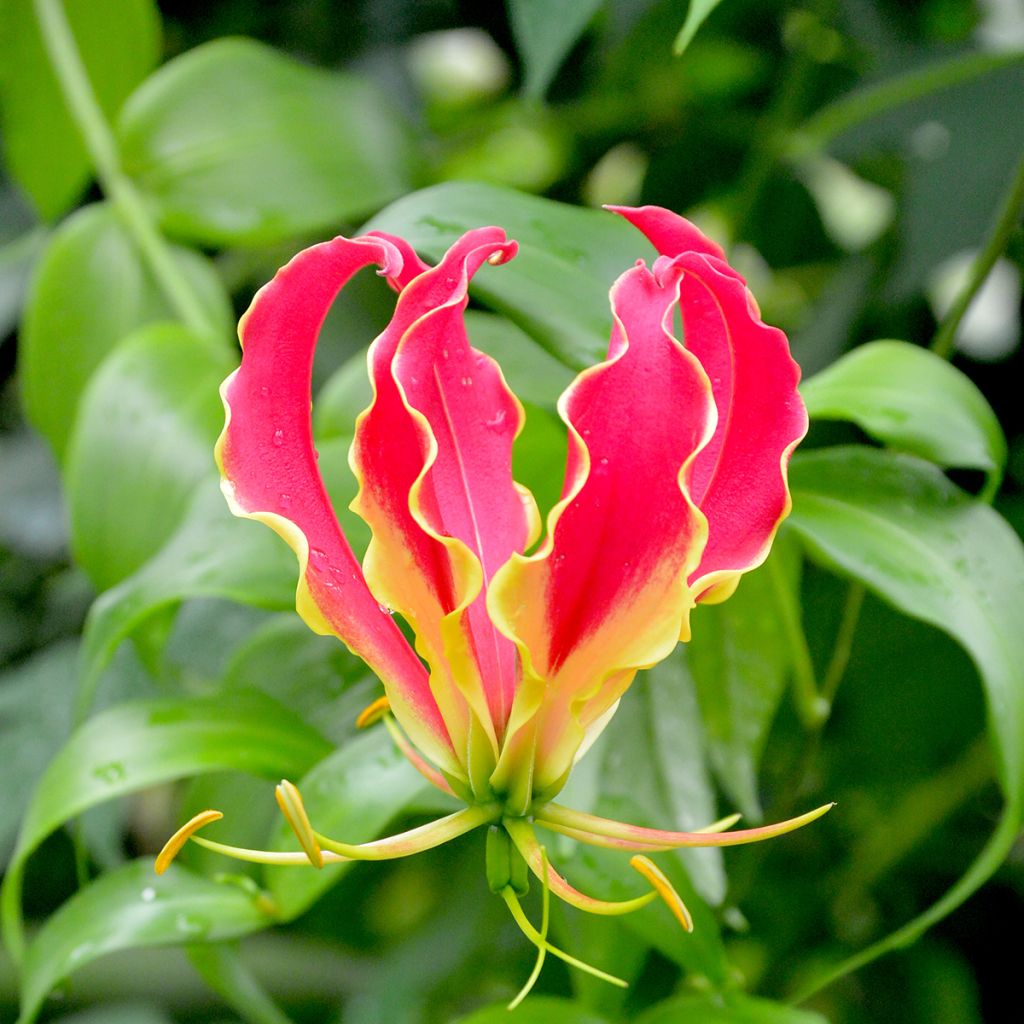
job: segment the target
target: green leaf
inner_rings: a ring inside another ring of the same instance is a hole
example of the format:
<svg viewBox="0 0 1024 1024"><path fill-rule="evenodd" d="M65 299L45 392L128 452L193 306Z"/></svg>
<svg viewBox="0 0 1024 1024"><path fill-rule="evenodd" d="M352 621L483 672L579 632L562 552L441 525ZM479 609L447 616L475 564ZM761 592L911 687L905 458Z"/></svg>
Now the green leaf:
<svg viewBox="0 0 1024 1024"><path fill-rule="evenodd" d="M353 739L314 767L298 784L311 822L318 832L348 843L362 843L378 837L384 828L430 786L397 750L383 727L375 727ZM287 920L302 914L356 862L327 865L322 870L300 867L267 867L264 873L264 882L278 905L280 917ZM293 832L285 821L279 819L268 849L293 850L298 849Z"/></svg>
<svg viewBox="0 0 1024 1024"><path fill-rule="evenodd" d="M692 41L697 32L705 20L719 4L722 0L690 0L686 18L673 44L673 53L677 56L682 55Z"/></svg>
<svg viewBox="0 0 1024 1024"><path fill-rule="evenodd" d="M378 214L365 228L384 230L404 236L426 257L436 261L465 230L487 224L497 224L520 243L519 253L508 265L484 269L474 280L472 292L477 299L514 322L564 365L579 370L605 358L612 321L608 293L614 281L640 258L654 260L654 250L642 235L614 214L576 207L490 185L446 183L408 195Z"/></svg>
<svg viewBox="0 0 1024 1024"><path fill-rule="evenodd" d="M465 316L467 331L472 345L495 359L499 364L510 387L521 400L548 409L554 409L561 394L572 382L574 375L566 366L541 347L526 333L506 318L470 309Z"/></svg>
<svg viewBox="0 0 1024 1024"><path fill-rule="evenodd" d="M603 0L578 0L572 3L553 4L540 0L508 0L509 15L517 49L525 66L523 91L529 97L536 99L543 96L558 69L595 14L603 5Z"/></svg>
<svg viewBox="0 0 1024 1024"><path fill-rule="evenodd" d="M0 674L0 747L5 751L4 772L6 795L0 807L0 863L4 862L13 846L19 823L30 794L52 755L60 748L71 729L72 717L71 712L77 644L64 642L43 650L15 668ZM31 742L18 742L23 737L31 737Z"/></svg>
<svg viewBox="0 0 1024 1024"><path fill-rule="evenodd" d="M875 341L857 348L805 382L800 389L812 418L849 420L881 443L920 456L945 467L979 468L988 474L987 492L992 495L998 488L1008 449L999 421L982 393L966 375L928 350L900 341Z"/></svg>
<svg viewBox="0 0 1024 1024"><path fill-rule="evenodd" d="M168 231L210 245L267 243L334 227L349 218L365 215L409 188L408 150L402 124L374 87L363 79L308 67L252 40L221 39L196 48L166 64L132 95L119 117L118 132L125 170L154 202Z"/></svg>
<svg viewBox="0 0 1024 1024"><path fill-rule="evenodd" d="M79 413L67 453L66 483L73 552L99 591L106 590L136 570L162 547L184 515L196 483L214 473L213 446L224 419L217 388L232 367L231 358L174 323L146 327L117 347L94 374L82 397Z"/></svg>
<svg viewBox="0 0 1024 1024"><path fill-rule="evenodd" d="M364 663L353 655L336 637L315 635L293 611L274 617L235 649L224 672L223 687L242 691L260 689L294 710L307 721L315 722L318 729L333 742L340 743L355 734L355 718L379 693L379 683Z"/></svg>
<svg viewBox="0 0 1024 1024"><path fill-rule="evenodd" d="M947 632L965 648L978 670L987 701L989 729L1006 803L998 828L965 875L927 911L885 939L822 975L807 987L808 993L886 952L913 942L929 927L956 908L989 878L1010 851L1021 825L1024 790L1024 690L1021 673L1024 662L1024 588L1024 547L1010 526L991 508L966 496L936 468L913 457L859 447L820 450L793 459L790 480L795 510L789 521L816 560L842 574L859 580L901 611Z"/></svg>
<svg viewBox="0 0 1024 1024"><path fill-rule="evenodd" d="M100 596L90 610L84 632L79 702L82 709L88 708L100 677L120 643L153 615L191 597L222 598L257 607L280 610L293 607L297 571L295 558L289 548L263 524L237 519L227 509L219 489L212 480L198 488L183 522L159 553L134 574Z"/></svg>
<svg viewBox="0 0 1024 1024"><path fill-rule="evenodd" d="M638 1017L635 1024L827 1024L826 1019L818 1014L767 1000L749 997L733 991L723 996L689 995L671 999L652 1008Z"/></svg>
<svg viewBox="0 0 1024 1024"><path fill-rule="evenodd" d="M190 961L207 985L236 1010L241 1018L251 1024L293 1024L269 996L240 958L236 944L216 943L191 944L186 951Z"/></svg>
<svg viewBox="0 0 1024 1024"><path fill-rule="evenodd" d="M32 1024L50 990L73 972L104 955L124 949L176 945L199 941L216 942L249 934L273 923L256 899L240 887L208 881L175 864L162 877L153 873L153 860L146 857L103 876L79 892L47 920L27 950L22 977L22 1006L18 1024Z"/></svg>
<svg viewBox="0 0 1024 1024"><path fill-rule="evenodd" d="M173 311L145 266L133 242L109 204L95 204L77 212L55 232L34 274L20 336L20 374L26 411L31 422L49 440L59 458L63 458L81 394L93 372L121 339L147 323L175 319ZM192 250L176 247L173 251L182 272L191 283L209 317L223 335L226 350L233 317L227 296L208 259Z"/></svg>
<svg viewBox="0 0 1024 1024"><path fill-rule="evenodd" d="M231 693L209 698L149 700L119 704L84 723L51 762L36 788L22 822L18 842L3 888L4 935L13 956L20 950L20 887L25 863L41 842L64 822L97 805L152 785L200 773L224 770L241 771L267 778L300 775L330 751L330 745L320 734L276 702L260 693Z"/></svg>
<svg viewBox="0 0 1024 1024"><path fill-rule="evenodd" d="M91 163L67 107L44 47L31 0L7 0L0 8L0 36L4 41L4 58L0 65L0 110L2 114L5 163L13 177L27 191L43 219L54 220L75 203L90 178ZM114 116L125 98L157 63L161 48L161 29L158 8L149 0L63 0L62 4L91 83L105 114Z"/></svg>
<svg viewBox="0 0 1024 1024"><path fill-rule="evenodd" d="M598 1016L587 1008L569 1000L546 996L531 996L514 1011L510 1013L506 1002L481 1009L467 1016L458 1018L455 1024L502 1024L510 1021L516 1024L607 1024L607 1019Z"/></svg>
<svg viewBox="0 0 1024 1024"><path fill-rule="evenodd" d="M685 649L687 666L694 681L712 766L723 788L744 814L757 820L761 813L757 783L758 767L768 732L784 692L790 665L789 649L776 612L777 602L769 569L762 568L745 576L736 594L723 604L699 607L693 618L693 637ZM778 541L771 557L781 557Z"/></svg>

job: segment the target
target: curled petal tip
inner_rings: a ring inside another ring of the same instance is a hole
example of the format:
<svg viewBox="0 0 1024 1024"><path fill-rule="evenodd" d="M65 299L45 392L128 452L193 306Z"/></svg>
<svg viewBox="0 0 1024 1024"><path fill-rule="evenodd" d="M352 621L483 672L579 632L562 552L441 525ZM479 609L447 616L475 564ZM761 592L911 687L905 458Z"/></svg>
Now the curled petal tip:
<svg viewBox="0 0 1024 1024"><path fill-rule="evenodd" d="M487 259L487 263L493 266L500 265L510 261L517 254L519 246L517 242L513 240L509 240L498 247Z"/></svg>
<svg viewBox="0 0 1024 1024"><path fill-rule="evenodd" d="M164 873L187 842L196 832L208 825L223 818L222 812L215 810L209 809L203 811L196 815L174 833L166 843L156 858L154 868L156 874L160 875Z"/></svg>

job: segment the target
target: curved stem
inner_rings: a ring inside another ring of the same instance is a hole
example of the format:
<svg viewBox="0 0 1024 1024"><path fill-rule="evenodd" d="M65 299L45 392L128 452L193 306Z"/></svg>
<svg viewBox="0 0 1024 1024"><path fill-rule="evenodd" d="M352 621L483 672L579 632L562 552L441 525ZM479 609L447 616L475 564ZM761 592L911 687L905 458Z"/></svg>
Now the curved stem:
<svg viewBox="0 0 1024 1024"><path fill-rule="evenodd" d="M852 652L854 638L866 592L865 586L859 582L852 582L848 588L842 613L842 617L837 631L831 657L821 682L820 691L821 697L830 708L846 670Z"/></svg>
<svg viewBox="0 0 1024 1024"><path fill-rule="evenodd" d="M966 282L943 319L930 347L936 354L948 359L953 355L956 332L971 303L1006 247L1012 233L1019 223L1024 209L1024 159L1022 159L996 216L986 244L978 253L972 265Z"/></svg>
<svg viewBox="0 0 1024 1024"><path fill-rule="evenodd" d="M819 692L810 651L801 621L799 606L792 591L782 573L781 564L779 558L769 558L764 567L773 588L779 618L792 660L794 697L797 711L804 727L810 730L817 728L828 714L828 706Z"/></svg>
<svg viewBox="0 0 1024 1024"><path fill-rule="evenodd" d="M517 897L511 887L507 887L501 894L517 925L530 941L538 946L542 944L546 950L569 965L618 987L627 988L629 984L624 980L605 972L574 957L548 942L534 928L524 913Z"/></svg>
<svg viewBox="0 0 1024 1024"><path fill-rule="evenodd" d="M122 169L116 141L90 81L61 0L32 0L44 45L65 101L92 161L100 185L121 216L155 278L175 312L186 325L201 336L211 336L213 328L188 280L182 273L168 244L156 227L142 197Z"/></svg>

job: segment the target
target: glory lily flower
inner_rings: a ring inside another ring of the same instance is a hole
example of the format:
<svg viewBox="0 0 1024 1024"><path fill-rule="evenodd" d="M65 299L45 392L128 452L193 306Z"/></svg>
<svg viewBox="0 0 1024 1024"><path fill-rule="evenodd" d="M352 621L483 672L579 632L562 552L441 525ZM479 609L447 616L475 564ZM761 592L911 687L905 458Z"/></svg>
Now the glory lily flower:
<svg viewBox="0 0 1024 1024"><path fill-rule="evenodd" d="M428 780L468 805L449 816L395 837L355 846L315 833L295 786L283 781L276 795L305 852L293 854L240 850L196 839L223 852L270 864L392 858L431 848L479 826L489 825L488 877L540 951L557 951L527 922L518 903L528 866L549 890L576 907L599 913L625 913L661 894L688 927L689 915L661 872L643 855L631 861L655 889L642 898L613 903L579 893L548 864L535 825L594 844L647 853L682 847L743 844L787 832L823 814L827 807L775 826L727 832L735 817L694 834L651 830L580 813L553 802L579 756L607 723L637 671L661 661L687 636L693 606L727 599L743 573L761 564L790 505L786 476L789 455L807 430L806 412L796 390L799 374L782 331L762 323L755 300L720 248L684 219L661 208L611 208L641 230L661 254L649 268L640 260L611 286L612 330L607 360L580 373L558 402L570 438L562 498L547 515L545 540L530 554L542 527L534 498L512 478L512 448L525 416L494 360L470 347L463 322L470 280L484 263L503 264L518 250L496 226L469 231L431 268L402 239L378 232L318 244L299 254L258 293L240 325L243 361L222 387L228 420L216 450L231 511L268 524L288 542L300 561L297 610L315 632L336 635L378 674L386 695L363 715L366 723L382 715L401 749ZM352 507L370 526L373 537L361 567L342 533L320 477L311 426L311 371L318 332L332 301L354 272L375 264L399 294L393 319L368 350L374 399L357 421L349 460L360 486ZM157 862L160 871L197 829L220 816L211 810L176 833ZM415 652L392 617L396 612L416 634ZM684 339L673 337L675 311L680 311Z"/></svg>

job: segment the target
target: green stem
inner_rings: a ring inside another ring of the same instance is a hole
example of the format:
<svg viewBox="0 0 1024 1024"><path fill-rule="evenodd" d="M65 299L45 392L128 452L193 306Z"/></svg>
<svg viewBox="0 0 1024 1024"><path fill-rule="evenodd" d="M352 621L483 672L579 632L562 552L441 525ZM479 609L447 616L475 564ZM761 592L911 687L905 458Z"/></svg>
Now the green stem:
<svg viewBox="0 0 1024 1024"><path fill-rule="evenodd" d="M875 85L864 87L826 106L808 121L790 142L787 156L798 159L819 151L835 138L858 124L936 91L954 86L1000 68L1021 63L1021 54L1015 53L971 54L910 71Z"/></svg>
<svg viewBox="0 0 1024 1024"><path fill-rule="evenodd" d="M1005 806L997 829L981 852L958 882L924 912L904 926L881 940L834 966L826 969L796 992L790 1001L793 1005L802 1003L841 978L848 975L888 953L911 945L933 926L959 907L987 881L1003 862L1013 847L1019 834L1021 809L1015 800Z"/></svg>
<svg viewBox="0 0 1024 1024"><path fill-rule="evenodd" d="M89 78L61 0L33 0L34 11L39 24L44 45L67 105L93 163L100 186L119 214L172 308L187 326L201 336L209 336L215 331L187 278L182 273L167 242L158 230L142 197L122 169L116 140L103 112Z"/></svg>
<svg viewBox="0 0 1024 1024"><path fill-rule="evenodd" d="M211 943L186 947L186 955L204 982L228 1004L246 1024L292 1024L291 1019L278 1007L241 960L237 943Z"/></svg>
<svg viewBox="0 0 1024 1024"><path fill-rule="evenodd" d="M880 823L867 832L853 846L850 857L851 868L840 888L845 905L856 906L873 886L959 808L965 804L992 780L992 752L985 737L981 735L957 760L938 775L927 779L912 787Z"/></svg>
<svg viewBox="0 0 1024 1024"><path fill-rule="evenodd" d="M853 643L866 591L864 585L859 582L852 582L848 588L831 658L824 674L821 685L821 698L831 707L849 662L853 647Z"/></svg>
<svg viewBox="0 0 1024 1024"><path fill-rule="evenodd" d="M1024 209L1024 159L1022 159L996 216L986 244L975 258L966 281L940 325L931 346L936 354L948 359L953 355L956 332L973 299L987 278L992 268L1003 253L1013 232L1019 223Z"/></svg>
<svg viewBox="0 0 1024 1024"><path fill-rule="evenodd" d="M808 730L817 729L828 713L828 704L821 696L816 682L812 658L801 622L799 608L792 590L783 575L779 558L768 558L765 569L775 593L777 610L785 639L789 648L793 667L794 698L801 721Z"/></svg>

